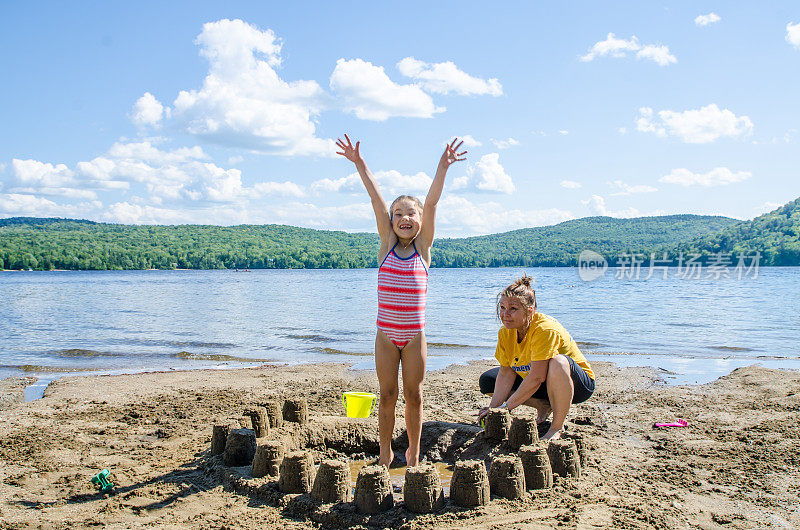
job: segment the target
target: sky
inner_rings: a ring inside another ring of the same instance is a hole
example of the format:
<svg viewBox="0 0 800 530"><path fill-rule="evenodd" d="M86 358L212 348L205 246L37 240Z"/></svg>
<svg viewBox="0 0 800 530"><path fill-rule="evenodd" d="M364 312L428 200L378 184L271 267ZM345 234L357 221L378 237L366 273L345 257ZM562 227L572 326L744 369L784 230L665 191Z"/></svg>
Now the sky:
<svg viewBox="0 0 800 530"><path fill-rule="evenodd" d="M451 166L437 212L437 236L461 237L551 224L592 215L627 217L689 213L750 219L800 197L800 2L751 2L463 2L459 3L401 2L24 2L0 1L0 216L66 217L127 224L284 224L327 230L375 231L374 213L353 164L335 154L334 140L346 133L356 140L387 201L406 192L424 198L447 140L463 137L467 160Z"/></svg>

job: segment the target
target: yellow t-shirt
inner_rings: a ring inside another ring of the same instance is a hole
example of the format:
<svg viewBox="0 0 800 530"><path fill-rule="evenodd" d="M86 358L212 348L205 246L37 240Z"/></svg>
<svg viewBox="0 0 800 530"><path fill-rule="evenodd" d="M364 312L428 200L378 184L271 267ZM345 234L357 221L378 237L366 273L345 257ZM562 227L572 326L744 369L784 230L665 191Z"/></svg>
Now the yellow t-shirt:
<svg viewBox="0 0 800 530"><path fill-rule="evenodd" d="M534 361L547 360L561 354L571 357L587 374L590 378L594 379L594 374L588 362L569 333L556 319L541 313L536 312L526 335L521 343L517 343L517 329L501 328L498 333L498 341L495 356L502 366L510 367L524 379L530 371L530 364Z"/></svg>

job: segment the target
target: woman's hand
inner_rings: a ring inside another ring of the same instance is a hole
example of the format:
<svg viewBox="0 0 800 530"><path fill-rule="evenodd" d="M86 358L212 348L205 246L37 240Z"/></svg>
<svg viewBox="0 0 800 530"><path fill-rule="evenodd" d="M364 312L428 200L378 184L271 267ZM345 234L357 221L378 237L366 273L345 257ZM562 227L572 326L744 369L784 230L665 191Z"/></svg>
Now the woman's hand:
<svg viewBox="0 0 800 530"><path fill-rule="evenodd" d="M345 133L346 145L341 139L337 139L336 143L337 147L342 150L335 153L343 156L352 162L357 163L362 160L359 149L360 141L356 142L354 147L351 141Z"/></svg>
<svg viewBox="0 0 800 530"><path fill-rule="evenodd" d="M439 163L440 167L447 168L455 162L466 160L464 156L468 151L457 152L460 147L463 143L463 141L458 142L458 138L455 138L451 143L447 145Z"/></svg>
<svg viewBox="0 0 800 530"><path fill-rule="evenodd" d="M478 423L487 415L490 409L488 406L486 407L481 408L478 414Z"/></svg>

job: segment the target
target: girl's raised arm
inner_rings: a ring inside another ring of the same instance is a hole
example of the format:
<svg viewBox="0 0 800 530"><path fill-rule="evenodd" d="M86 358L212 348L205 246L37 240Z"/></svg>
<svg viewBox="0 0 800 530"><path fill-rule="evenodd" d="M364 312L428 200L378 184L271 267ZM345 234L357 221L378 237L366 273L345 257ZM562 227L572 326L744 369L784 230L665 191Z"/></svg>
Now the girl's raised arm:
<svg viewBox="0 0 800 530"><path fill-rule="evenodd" d="M342 150L336 152L354 163L365 187L370 197L372 205L376 218L379 235L382 242L388 241L393 233L387 206L381 194L377 183L360 154L360 140L354 146L348 136L345 134L346 145L341 139L337 139L336 146Z"/></svg>
<svg viewBox="0 0 800 530"><path fill-rule="evenodd" d="M452 164L458 161L466 160L464 156L468 151L458 152L457 151L463 143L456 138L449 144L447 144L439 162L436 173L426 198L424 205L422 219L422 226L420 235L421 241L421 246L427 249L432 245L434 237L436 208L444 187L445 178L447 171Z"/></svg>

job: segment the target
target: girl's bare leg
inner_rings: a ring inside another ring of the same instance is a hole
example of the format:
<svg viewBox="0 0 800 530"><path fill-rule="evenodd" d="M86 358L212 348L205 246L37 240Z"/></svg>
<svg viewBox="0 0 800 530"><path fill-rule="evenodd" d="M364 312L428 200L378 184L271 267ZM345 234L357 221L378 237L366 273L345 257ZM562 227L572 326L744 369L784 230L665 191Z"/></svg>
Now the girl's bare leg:
<svg viewBox="0 0 800 530"><path fill-rule="evenodd" d="M394 454L391 448L392 438L395 420L395 409L399 392L398 387L398 372L400 360L400 351L382 331L378 330L376 335L375 346L375 365L380 388L379 407L378 417L379 421L379 443L380 447L379 464L389 466L394 458Z"/></svg>
<svg viewBox="0 0 800 530"><path fill-rule="evenodd" d="M406 453L406 461L408 466L416 466L419 462L423 399L422 384L424 379L427 359L427 342L423 331L416 335L403 349L401 353L401 358L403 381L403 388L405 403L405 414L406 426L409 442L409 447Z"/></svg>
<svg viewBox="0 0 800 530"><path fill-rule="evenodd" d="M571 404L574 393L574 388L570 373L570 364L567 358L563 355L557 355L548 362L547 386L548 396L553 412L553 418L551 426L548 432L541 438L544 440L560 438L560 432L562 428Z"/></svg>

